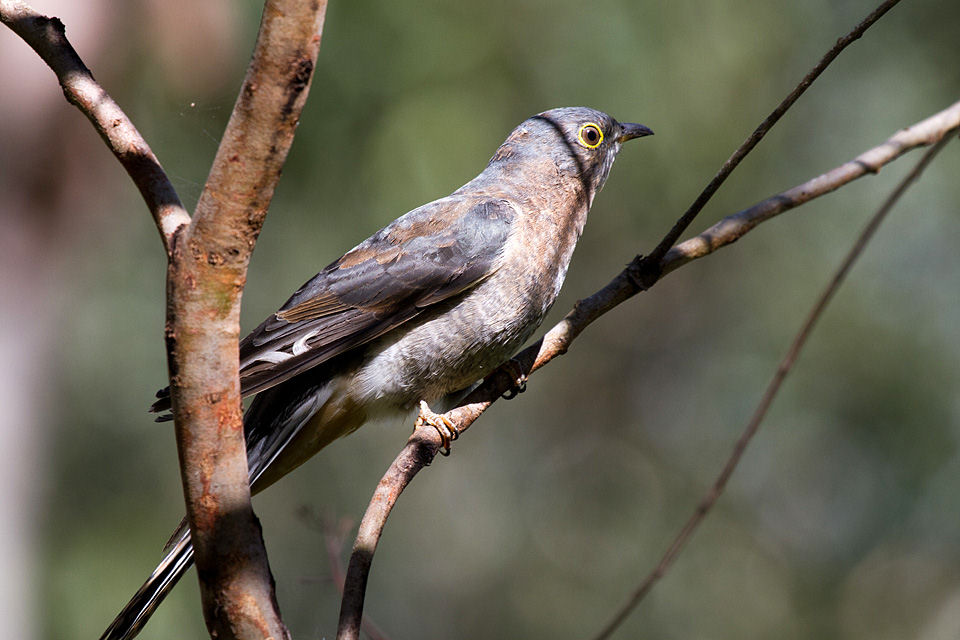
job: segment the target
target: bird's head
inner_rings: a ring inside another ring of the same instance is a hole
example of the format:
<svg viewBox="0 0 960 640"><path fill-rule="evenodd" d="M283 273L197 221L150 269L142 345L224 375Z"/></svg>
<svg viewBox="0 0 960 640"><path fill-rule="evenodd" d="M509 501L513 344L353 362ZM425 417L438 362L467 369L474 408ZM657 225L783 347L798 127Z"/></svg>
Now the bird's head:
<svg viewBox="0 0 960 640"><path fill-rule="evenodd" d="M545 111L524 121L511 133L492 158L491 163L528 163L536 159L550 159L561 173L578 177L591 201L593 195L602 188L623 142L631 139L652 135L653 131L643 125L631 123L621 123L605 113L586 107L566 107Z"/></svg>

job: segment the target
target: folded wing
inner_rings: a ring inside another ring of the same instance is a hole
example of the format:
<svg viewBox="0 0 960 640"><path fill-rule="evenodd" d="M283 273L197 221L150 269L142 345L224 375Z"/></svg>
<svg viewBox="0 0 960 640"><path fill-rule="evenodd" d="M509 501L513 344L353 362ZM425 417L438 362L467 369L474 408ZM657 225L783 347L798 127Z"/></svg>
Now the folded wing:
<svg viewBox="0 0 960 640"><path fill-rule="evenodd" d="M495 271L516 214L510 204L502 200L455 195L427 204L404 215L322 270L240 343L240 370L241 392L245 396L260 392L351 349L367 343L414 319L432 306L469 291ZM151 410L158 411L169 409L169 393L163 389Z"/></svg>

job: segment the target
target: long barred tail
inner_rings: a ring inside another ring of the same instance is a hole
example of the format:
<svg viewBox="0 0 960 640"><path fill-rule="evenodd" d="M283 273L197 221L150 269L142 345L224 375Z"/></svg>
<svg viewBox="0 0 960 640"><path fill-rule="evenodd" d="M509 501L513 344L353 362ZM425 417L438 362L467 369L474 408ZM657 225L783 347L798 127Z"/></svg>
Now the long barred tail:
<svg viewBox="0 0 960 640"><path fill-rule="evenodd" d="M170 548L167 554L140 589L135 594L102 635L100 640L129 640L136 636L162 601L193 563L193 548L189 532L185 532Z"/></svg>
<svg viewBox="0 0 960 640"><path fill-rule="evenodd" d="M306 450L287 451L287 446L318 413L327 409L327 402L338 387L331 383L328 367L339 366L340 360L331 360L310 371L257 395L244 416L250 477L253 493L258 492L301 463L329 442L357 428L366 417L359 411L341 411L336 407L323 415L323 427L317 427ZM132 640L140 631L169 592L193 563L193 547L185 520L176 531L165 549L167 555L102 635L100 640ZM160 399L154 408L160 410L167 408L165 394L159 392Z"/></svg>

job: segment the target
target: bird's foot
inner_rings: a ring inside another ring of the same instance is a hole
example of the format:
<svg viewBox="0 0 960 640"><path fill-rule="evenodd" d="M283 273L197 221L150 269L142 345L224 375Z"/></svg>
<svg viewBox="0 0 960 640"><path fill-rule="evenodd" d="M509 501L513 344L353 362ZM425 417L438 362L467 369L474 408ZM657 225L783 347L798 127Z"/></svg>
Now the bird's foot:
<svg viewBox="0 0 960 640"><path fill-rule="evenodd" d="M527 376L518 361L514 359L511 359L500 366L510 377L513 382L514 386L510 389L501 395L505 400L509 400L526 391Z"/></svg>
<svg viewBox="0 0 960 640"><path fill-rule="evenodd" d="M415 429L425 426L433 427L438 433L441 439L441 448L439 452L445 456L449 456L451 451L450 447L451 443L459 438L459 431L453 423L444 416L433 412L425 401L420 400L420 411L416 420Z"/></svg>

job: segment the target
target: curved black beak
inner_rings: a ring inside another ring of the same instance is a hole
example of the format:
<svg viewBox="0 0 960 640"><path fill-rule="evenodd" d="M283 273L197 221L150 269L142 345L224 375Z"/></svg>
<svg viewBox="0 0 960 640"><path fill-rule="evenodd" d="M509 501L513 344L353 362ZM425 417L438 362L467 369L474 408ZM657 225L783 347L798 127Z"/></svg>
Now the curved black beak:
<svg viewBox="0 0 960 640"><path fill-rule="evenodd" d="M654 135L653 131L644 125L633 123L621 123L621 134L618 139L618 142L624 142L633 139L647 136Z"/></svg>

